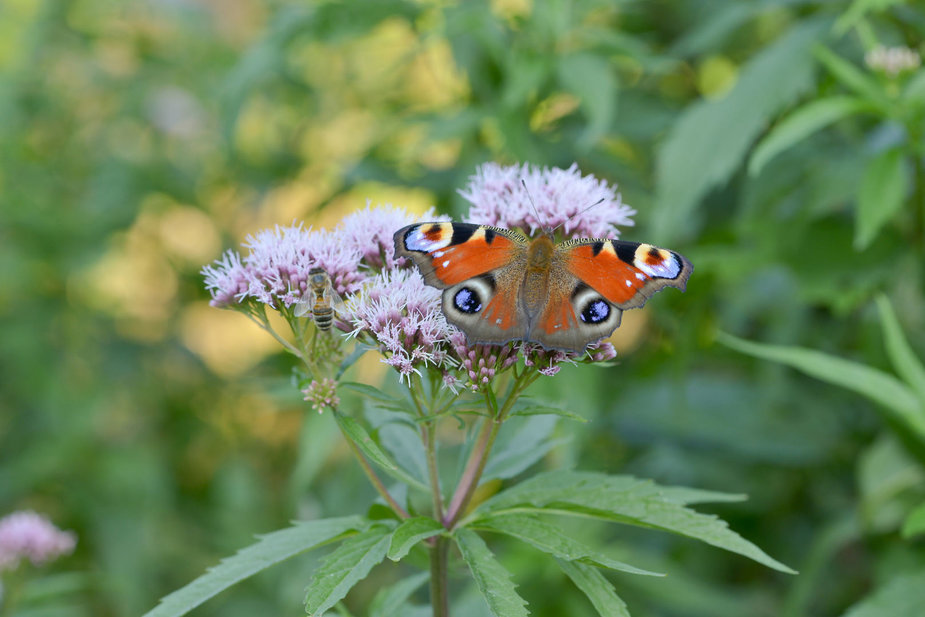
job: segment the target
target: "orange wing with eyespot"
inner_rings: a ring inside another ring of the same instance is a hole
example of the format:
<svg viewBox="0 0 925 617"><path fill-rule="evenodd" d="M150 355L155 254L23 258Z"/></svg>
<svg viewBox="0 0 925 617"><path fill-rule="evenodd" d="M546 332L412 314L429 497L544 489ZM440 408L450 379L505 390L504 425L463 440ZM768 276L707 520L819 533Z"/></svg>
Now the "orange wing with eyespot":
<svg viewBox="0 0 925 617"><path fill-rule="evenodd" d="M667 286L671 286L683 290L693 268L689 261L677 253L647 244L614 240L582 240L562 245L568 254L567 269L585 284L598 292L607 300L621 309L640 308L652 294Z"/></svg>
<svg viewBox="0 0 925 617"><path fill-rule="evenodd" d="M412 259L429 285L443 289L505 266L510 263L518 251L523 251L526 243L522 237L512 231L481 225L447 222L413 224L397 231L394 236L396 254Z"/></svg>

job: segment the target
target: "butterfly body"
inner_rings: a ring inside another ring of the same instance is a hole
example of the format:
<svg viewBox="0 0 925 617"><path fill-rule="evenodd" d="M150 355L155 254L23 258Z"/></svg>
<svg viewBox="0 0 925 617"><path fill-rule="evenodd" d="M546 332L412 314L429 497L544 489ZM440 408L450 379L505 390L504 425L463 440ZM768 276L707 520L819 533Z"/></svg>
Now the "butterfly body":
<svg viewBox="0 0 925 617"><path fill-rule="evenodd" d="M308 289L301 300L297 304L294 312L295 316L304 316L310 312L317 328L322 331L330 331L336 306L340 306L343 302L334 289L329 275L321 268L314 267L309 270Z"/></svg>
<svg viewBox="0 0 925 617"><path fill-rule="evenodd" d="M443 290L442 308L448 322L461 329L471 343L502 343L514 340L534 342L548 349L582 351L588 344L610 335L619 324L622 310L642 306L650 295L665 286L684 287L692 269L691 263L677 253L645 244L612 240L573 240L557 245L548 233L530 240L511 230L473 224L440 222L411 225L397 231L394 237L397 255L411 258L428 284Z"/></svg>

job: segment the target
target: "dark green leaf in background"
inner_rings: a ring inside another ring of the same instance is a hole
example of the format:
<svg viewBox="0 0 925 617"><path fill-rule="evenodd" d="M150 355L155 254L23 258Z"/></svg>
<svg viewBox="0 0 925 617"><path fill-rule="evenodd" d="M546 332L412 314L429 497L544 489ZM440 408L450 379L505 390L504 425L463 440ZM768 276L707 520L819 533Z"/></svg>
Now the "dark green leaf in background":
<svg viewBox="0 0 925 617"><path fill-rule="evenodd" d="M910 183L910 179L903 150L896 148L881 153L870 162L860 182L857 201L857 223L855 239L855 248L865 249L874 239L882 227L893 219L902 208Z"/></svg>

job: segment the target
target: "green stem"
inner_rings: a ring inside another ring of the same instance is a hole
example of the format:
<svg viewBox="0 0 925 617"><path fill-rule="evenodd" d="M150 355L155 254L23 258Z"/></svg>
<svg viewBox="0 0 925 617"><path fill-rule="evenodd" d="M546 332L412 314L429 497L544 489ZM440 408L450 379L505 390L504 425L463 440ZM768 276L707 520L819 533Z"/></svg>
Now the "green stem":
<svg viewBox="0 0 925 617"><path fill-rule="evenodd" d="M404 520L410 518L410 515L396 502L378 476L375 471L351 438L346 435L341 428L342 435L352 450L365 474L376 490L400 518Z"/></svg>
<svg viewBox="0 0 925 617"><path fill-rule="evenodd" d="M476 443L468 460L462 476L443 519L444 526L448 529L452 529L460 517L475 491L485 466L490 451L502 422L496 418L486 418L483 422Z"/></svg>
<svg viewBox="0 0 925 617"><path fill-rule="evenodd" d="M527 371L517 378L501 409L492 417L484 420L458 486L455 491L443 520L444 526L448 529L452 529L464 513L479 483L495 439L500 428L520 394L536 377L533 372ZM491 403L492 398L486 394L486 402L491 410L496 411Z"/></svg>
<svg viewBox="0 0 925 617"><path fill-rule="evenodd" d="M430 587L431 601L434 617L449 617L448 588L448 539L438 535L435 543L430 549Z"/></svg>
<svg viewBox="0 0 925 617"><path fill-rule="evenodd" d="M429 479L431 489L434 518L439 521L443 520L444 512L444 506L442 492L440 487L438 463L436 453L436 422L432 420L422 421L420 429L421 438L425 448ZM423 418L429 415L425 410L419 395L413 386L413 380L409 386L409 391L416 408L419 418ZM421 383L423 390L423 377Z"/></svg>

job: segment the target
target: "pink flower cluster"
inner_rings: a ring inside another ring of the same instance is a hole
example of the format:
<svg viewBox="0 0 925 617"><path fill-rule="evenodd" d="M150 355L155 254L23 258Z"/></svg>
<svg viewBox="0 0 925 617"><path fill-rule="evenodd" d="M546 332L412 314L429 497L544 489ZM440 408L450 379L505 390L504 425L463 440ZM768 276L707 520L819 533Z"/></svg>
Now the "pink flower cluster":
<svg viewBox="0 0 925 617"><path fill-rule="evenodd" d="M313 409L317 410L320 415L325 408L334 409L340 404L340 400L336 393L336 387L337 383L332 379L326 377L319 380L313 380L308 387L302 390L305 400L310 402Z"/></svg>
<svg viewBox="0 0 925 617"><path fill-rule="evenodd" d="M45 517L31 511L23 511L10 514L0 520L0 570L16 568L21 560L28 559L33 565L41 565L62 555L71 553L76 545L76 536L71 532L65 532L58 529Z"/></svg>
<svg viewBox="0 0 925 617"><path fill-rule="evenodd" d="M368 204L366 209L349 215L333 230L305 228L302 223L264 230L247 238L244 244L249 253L243 257L229 249L220 260L202 269L207 288L212 296L211 305L219 307L232 307L251 298L277 309L290 306L298 301L307 290L309 270L314 267L321 267L331 279L335 291L342 295L354 293L370 274L369 268L394 267L396 262L392 237L396 228L413 223L418 218L403 209L390 206L371 208ZM424 217L433 221L433 212Z"/></svg>
<svg viewBox="0 0 925 617"><path fill-rule="evenodd" d="M567 169L555 168L538 168L528 164L508 166L488 163L478 168L465 189L459 191L472 205L466 218L468 222L508 228L521 228L533 236L538 230L560 228L564 236L570 238L616 238L620 235L617 226L632 226L635 210L624 204L616 188L591 175L583 176L575 163Z"/></svg>
<svg viewBox="0 0 925 617"><path fill-rule="evenodd" d="M441 365L448 357L448 339L455 329L447 323L440 308L440 291L425 284L420 274L415 270L384 270L345 302L344 316L355 326L351 336L369 334L375 339L384 358L383 362L395 368L403 379L419 371L417 367L421 365Z"/></svg>

